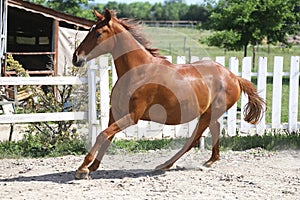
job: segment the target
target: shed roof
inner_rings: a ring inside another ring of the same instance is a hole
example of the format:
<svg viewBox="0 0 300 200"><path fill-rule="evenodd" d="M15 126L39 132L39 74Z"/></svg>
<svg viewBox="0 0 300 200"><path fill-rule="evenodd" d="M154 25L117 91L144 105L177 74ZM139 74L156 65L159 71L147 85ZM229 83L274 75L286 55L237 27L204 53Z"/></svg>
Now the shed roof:
<svg viewBox="0 0 300 200"><path fill-rule="evenodd" d="M21 9L35 13L41 14L47 17L55 19L59 21L67 22L67 23L71 24L88 29L96 22L93 21L78 17L74 16L61 12L55 10L50 8L45 7L41 5L36 4L21 0L8 0L8 6L17 8Z"/></svg>

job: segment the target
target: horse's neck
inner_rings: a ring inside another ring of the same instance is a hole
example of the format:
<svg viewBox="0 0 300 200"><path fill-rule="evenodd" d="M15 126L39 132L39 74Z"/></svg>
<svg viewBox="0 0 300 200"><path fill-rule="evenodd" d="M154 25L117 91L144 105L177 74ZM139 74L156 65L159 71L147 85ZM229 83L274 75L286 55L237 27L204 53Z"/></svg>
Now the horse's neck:
<svg viewBox="0 0 300 200"><path fill-rule="evenodd" d="M126 31L127 32L118 33L116 36L116 42L114 50L112 53L117 73L117 74L119 78L124 74L134 68L142 65L147 64L152 62L153 56L140 44L136 41L130 33Z"/></svg>

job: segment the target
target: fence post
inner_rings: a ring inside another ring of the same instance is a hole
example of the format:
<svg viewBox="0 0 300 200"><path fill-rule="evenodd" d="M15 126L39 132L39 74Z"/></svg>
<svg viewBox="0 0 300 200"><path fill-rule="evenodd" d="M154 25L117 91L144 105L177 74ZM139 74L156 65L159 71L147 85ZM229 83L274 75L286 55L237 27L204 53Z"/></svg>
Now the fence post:
<svg viewBox="0 0 300 200"><path fill-rule="evenodd" d="M298 104L299 98L298 100L299 94L299 63L300 57L298 56L293 56L291 57L290 72L290 78L289 97L289 109L288 128L289 132L295 132L297 129L297 122L298 108Z"/></svg>
<svg viewBox="0 0 300 200"><path fill-rule="evenodd" d="M237 103L235 103L228 111L227 125L228 133L229 136L234 136L236 135L237 121ZM229 61L229 67L230 71L236 75L238 74L238 68L239 62L237 58L235 57L231 57Z"/></svg>
<svg viewBox="0 0 300 200"><path fill-rule="evenodd" d="M272 128L276 128L277 129L281 128L281 112L282 100L281 102L282 96L282 85L283 65L283 57L275 56L274 59L273 79L273 83L272 102Z"/></svg>
<svg viewBox="0 0 300 200"><path fill-rule="evenodd" d="M97 118L96 96L96 73L97 67L95 64L95 60L92 60L88 62L88 102L89 102L88 107L89 112L88 113L89 130L88 141L88 147L91 148L95 142L96 141L97 133L97 127L98 123Z"/></svg>
<svg viewBox="0 0 300 200"><path fill-rule="evenodd" d="M175 137L188 137L189 133L187 130L187 134L186 135L184 129L186 125L188 129L188 124L179 124L181 125L176 125L174 129L175 129ZM186 64L186 57L184 56L177 56L176 59L176 63L179 64Z"/></svg>
<svg viewBox="0 0 300 200"><path fill-rule="evenodd" d="M162 131L162 138L174 138L175 136L175 128L174 126L164 125ZM167 60L172 63L172 56L166 56L166 60Z"/></svg>
<svg viewBox="0 0 300 200"><path fill-rule="evenodd" d="M242 77L247 80L250 81L251 81L251 74L252 62L252 58L250 57L244 57L242 61ZM250 124L245 121L244 120L244 113L243 111L245 106L248 102L248 97L243 93L242 92L241 105L241 131L246 133L248 132L250 128Z"/></svg>
<svg viewBox="0 0 300 200"><path fill-rule="evenodd" d="M186 64L186 57L184 56L177 56L176 63L179 64Z"/></svg>
<svg viewBox="0 0 300 200"><path fill-rule="evenodd" d="M100 64L99 72L100 74L99 86L100 86L99 90L101 102L100 100L100 121L101 131L103 131L108 126L109 118L110 98L109 83L109 76L108 72L109 68L108 63L108 58L106 55L105 57L101 56L99 60Z"/></svg>
<svg viewBox="0 0 300 200"><path fill-rule="evenodd" d="M216 60L216 62L220 63L221 65L225 66L225 57L223 56L218 57L217 55ZM218 119L219 125L220 123L220 127L221 133L224 127L224 121L223 123L224 115L226 114L224 114Z"/></svg>
<svg viewBox="0 0 300 200"><path fill-rule="evenodd" d="M193 120L188 123L188 137L189 137L193 134L193 130L194 131L199 120L198 116L197 118ZM198 56L191 56L190 61L190 63L192 63L196 62L200 60ZM201 138L200 141L200 146L203 150L204 148L204 138Z"/></svg>
<svg viewBox="0 0 300 200"><path fill-rule="evenodd" d="M167 61L171 62L172 64L172 56L165 56Z"/></svg>
<svg viewBox="0 0 300 200"><path fill-rule="evenodd" d="M200 60L198 56L191 56L190 59L190 63L192 63L196 62Z"/></svg>
<svg viewBox="0 0 300 200"><path fill-rule="evenodd" d="M111 68L112 74L112 86L114 86L118 79L118 78L115 66L113 61L112 59L112 64Z"/></svg>
<svg viewBox="0 0 300 200"><path fill-rule="evenodd" d="M265 100L266 98L266 86L267 68L267 57L259 57L258 66L257 84L257 90L259 94L259 96ZM264 133L265 127L265 114L264 112L261 121L256 126L256 132L258 135L262 135Z"/></svg>

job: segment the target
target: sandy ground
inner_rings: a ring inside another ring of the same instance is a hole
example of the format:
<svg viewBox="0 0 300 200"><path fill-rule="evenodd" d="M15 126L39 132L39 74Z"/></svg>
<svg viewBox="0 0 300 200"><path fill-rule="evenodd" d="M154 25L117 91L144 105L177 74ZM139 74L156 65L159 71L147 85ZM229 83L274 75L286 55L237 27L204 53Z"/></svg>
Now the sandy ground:
<svg viewBox="0 0 300 200"><path fill-rule="evenodd" d="M201 165L210 157L210 151L202 151L193 149L179 160L175 164L169 171L164 172L152 170L177 152L173 150L164 150L133 154L106 155L99 170L91 174L92 180L74 180L74 171L81 163L84 156L68 156L55 158L33 159L8 159L0 160L0 199L100 199L126 199L130 200L137 199L230 199L283 199L294 200L299 199L300 193L300 151L288 151L270 152L259 149L253 149L241 152L228 151L222 152L220 161L209 169Z"/></svg>

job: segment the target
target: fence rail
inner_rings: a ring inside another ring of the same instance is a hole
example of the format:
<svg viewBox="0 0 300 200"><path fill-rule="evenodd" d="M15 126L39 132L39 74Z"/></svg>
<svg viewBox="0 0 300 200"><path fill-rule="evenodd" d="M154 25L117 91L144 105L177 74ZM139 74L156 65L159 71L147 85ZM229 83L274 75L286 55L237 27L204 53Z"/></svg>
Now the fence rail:
<svg viewBox="0 0 300 200"><path fill-rule="evenodd" d="M55 121L78 120L88 120L87 114L89 112L56 112L54 113L42 113L20 114L10 114L0 115L0 124L17 123L28 123L32 122L51 121ZM73 77L16 77L0 77L0 85L11 85L15 86L26 85L78 85L85 84L89 81L85 78Z"/></svg>

